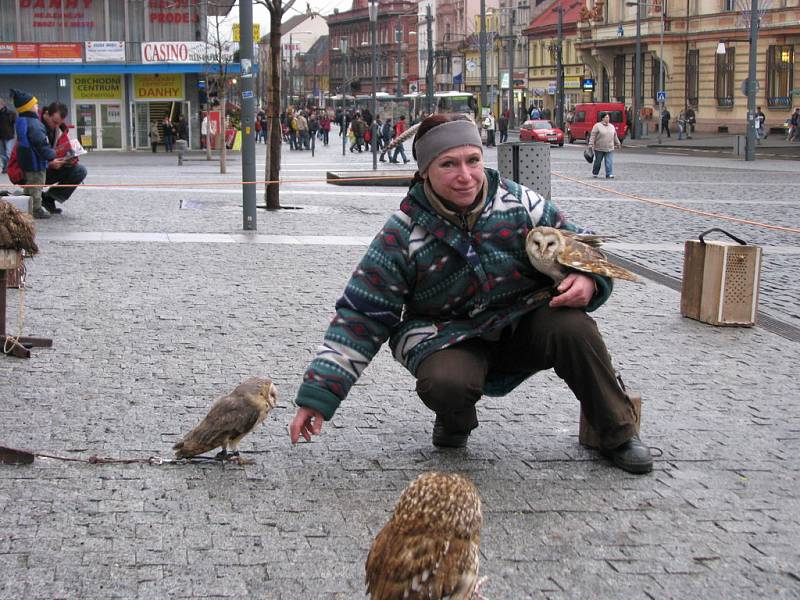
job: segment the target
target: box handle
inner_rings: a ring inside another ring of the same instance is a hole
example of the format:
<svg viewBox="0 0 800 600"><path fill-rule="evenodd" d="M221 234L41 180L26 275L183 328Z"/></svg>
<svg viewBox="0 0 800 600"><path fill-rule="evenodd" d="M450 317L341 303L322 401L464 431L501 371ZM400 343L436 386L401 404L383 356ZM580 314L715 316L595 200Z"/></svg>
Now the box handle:
<svg viewBox="0 0 800 600"><path fill-rule="evenodd" d="M705 231L699 235L699 241L703 244L705 244L704 236L712 232L719 232L724 234L732 239L738 243L742 245L747 245L747 242L720 228L712 228Z"/></svg>

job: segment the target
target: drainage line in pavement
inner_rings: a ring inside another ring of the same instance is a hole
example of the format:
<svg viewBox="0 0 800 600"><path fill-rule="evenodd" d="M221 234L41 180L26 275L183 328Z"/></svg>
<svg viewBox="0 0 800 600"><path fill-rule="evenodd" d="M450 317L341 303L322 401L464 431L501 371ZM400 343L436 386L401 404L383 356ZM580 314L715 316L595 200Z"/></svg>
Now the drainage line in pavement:
<svg viewBox="0 0 800 600"><path fill-rule="evenodd" d="M659 272L603 249L603 252L611 258L612 262L647 279L681 293L682 287L682 279ZM800 342L800 328L792 324L782 321L759 310L757 315L756 326L794 342Z"/></svg>

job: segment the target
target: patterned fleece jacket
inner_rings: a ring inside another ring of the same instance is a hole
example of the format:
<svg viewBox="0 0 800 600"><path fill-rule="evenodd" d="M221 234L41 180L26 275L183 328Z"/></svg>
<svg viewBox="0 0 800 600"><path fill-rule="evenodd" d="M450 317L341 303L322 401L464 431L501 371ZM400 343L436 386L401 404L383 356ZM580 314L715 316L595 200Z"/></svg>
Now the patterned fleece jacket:
<svg viewBox="0 0 800 600"><path fill-rule="evenodd" d="M372 242L336 304L336 312L326 332L323 343L305 373L295 404L315 409L328 421L387 338L395 358L414 375L421 362L432 353L470 338L483 337L494 339L498 332L550 299L551 280L532 268L525 251L525 237L533 226L548 226L581 232L589 231L568 223L557 207L529 188L499 177L497 171L486 169L488 190L484 207L472 230L452 224L434 210L421 184L415 185ZM490 370L483 393L496 397L508 393L533 373L529 372L501 376ZM595 296L585 310L592 311L604 303L612 291L612 280L598 276Z"/></svg>

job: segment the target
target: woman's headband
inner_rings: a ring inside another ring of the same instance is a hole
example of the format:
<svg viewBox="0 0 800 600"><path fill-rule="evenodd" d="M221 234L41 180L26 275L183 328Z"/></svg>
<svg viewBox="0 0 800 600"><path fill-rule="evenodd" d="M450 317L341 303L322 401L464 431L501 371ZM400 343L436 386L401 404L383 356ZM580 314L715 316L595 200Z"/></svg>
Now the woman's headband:
<svg viewBox="0 0 800 600"><path fill-rule="evenodd" d="M482 141L475 123L465 119L453 121L449 121L436 126L428 131L414 143L414 151L418 165L418 170L420 174L425 172L431 162L440 154L450 149L463 146L476 146L482 151Z"/></svg>

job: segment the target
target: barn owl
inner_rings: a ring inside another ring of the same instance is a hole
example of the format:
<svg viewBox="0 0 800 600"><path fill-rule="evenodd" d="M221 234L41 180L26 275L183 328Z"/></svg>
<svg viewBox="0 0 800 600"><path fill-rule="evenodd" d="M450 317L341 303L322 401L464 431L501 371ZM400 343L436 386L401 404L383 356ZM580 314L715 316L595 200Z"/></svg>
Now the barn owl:
<svg viewBox="0 0 800 600"><path fill-rule="evenodd" d="M173 446L176 458L187 458L199 455L220 446L223 448L216 457L224 459L228 457L228 448L233 453L229 456L239 458L238 445L241 439L265 419L268 413L277 403L277 391L270 379L251 377L236 387L233 392L216 400L204 419L181 440Z"/></svg>
<svg viewBox="0 0 800 600"><path fill-rule="evenodd" d="M35 231L31 217L8 202L0 200L0 249L15 250L25 250L29 257L38 253L38 249L35 239Z"/></svg>
<svg viewBox="0 0 800 600"><path fill-rule="evenodd" d="M608 262L605 255L595 247L604 241L601 236L576 234L565 230L542 226L531 229L527 236L525 246L530 261L535 269L548 276L557 284L561 282L569 272L573 270L615 278L638 281L635 275L623 268Z"/></svg>
<svg viewBox="0 0 800 600"><path fill-rule="evenodd" d="M468 479L456 474L450 475L432 472L420 475L402 492L391 518L374 540L366 562L366 584L371 600L480 600L479 586L484 582L478 578L480 531L482 520L481 503L476 487Z"/></svg>

